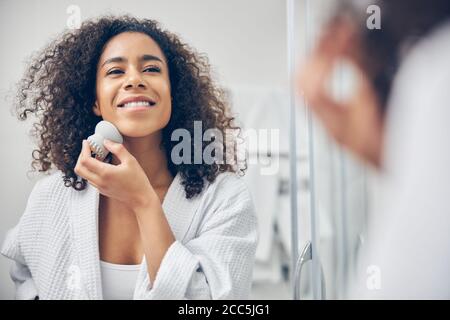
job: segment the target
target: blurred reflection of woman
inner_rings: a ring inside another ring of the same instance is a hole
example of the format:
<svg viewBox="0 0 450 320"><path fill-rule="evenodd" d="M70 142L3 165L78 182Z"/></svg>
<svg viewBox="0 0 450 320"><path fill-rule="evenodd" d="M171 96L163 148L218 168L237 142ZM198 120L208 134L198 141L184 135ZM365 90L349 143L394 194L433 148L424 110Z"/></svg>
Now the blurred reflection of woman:
<svg viewBox="0 0 450 320"><path fill-rule="evenodd" d="M382 30L367 30L364 20L355 19L354 8L347 7L329 25L300 75L301 88L313 110L331 135L342 145L378 169L383 177L383 203L375 214L382 216L381 222L371 226L369 246L360 261L360 273L353 285L351 298L409 298L413 299L450 298L450 166L450 128L448 121L450 113L450 2L441 0L428 3L420 0L378 1L381 10ZM356 70L358 81L353 96L344 102L333 100L326 90L326 81L334 67L341 61L347 61Z"/></svg>

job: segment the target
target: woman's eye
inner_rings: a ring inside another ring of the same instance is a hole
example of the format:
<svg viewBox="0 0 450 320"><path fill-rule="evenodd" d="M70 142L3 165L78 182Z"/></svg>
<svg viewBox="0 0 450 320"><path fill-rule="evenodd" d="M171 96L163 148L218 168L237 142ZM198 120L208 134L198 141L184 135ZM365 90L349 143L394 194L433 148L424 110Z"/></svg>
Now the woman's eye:
<svg viewBox="0 0 450 320"><path fill-rule="evenodd" d="M144 69L144 71L155 72L159 73L160 71L161 73L161 69L160 68L155 66L150 66L152 67L148 67Z"/></svg>
<svg viewBox="0 0 450 320"><path fill-rule="evenodd" d="M108 70L107 75L115 74L119 74L123 73L123 71L119 69L114 69L109 71Z"/></svg>

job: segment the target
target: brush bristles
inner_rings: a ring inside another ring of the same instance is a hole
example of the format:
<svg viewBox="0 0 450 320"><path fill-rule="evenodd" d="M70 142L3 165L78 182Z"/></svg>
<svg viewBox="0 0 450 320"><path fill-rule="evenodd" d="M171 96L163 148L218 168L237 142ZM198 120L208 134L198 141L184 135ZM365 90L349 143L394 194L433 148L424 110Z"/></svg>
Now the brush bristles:
<svg viewBox="0 0 450 320"><path fill-rule="evenodd" d="M88 140L89 144L91 148L91 149L95 155L97 159L103 160L105 156L104 155L103 150L96 142L89 139Z"/></svg>

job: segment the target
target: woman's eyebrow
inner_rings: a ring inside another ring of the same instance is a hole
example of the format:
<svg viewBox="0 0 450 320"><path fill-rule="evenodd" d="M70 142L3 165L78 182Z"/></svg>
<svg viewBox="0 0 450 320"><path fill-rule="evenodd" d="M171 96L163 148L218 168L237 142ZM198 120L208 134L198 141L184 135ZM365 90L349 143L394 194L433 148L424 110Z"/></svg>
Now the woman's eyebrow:
<svg viewBox="0 0 450 320"><path fill-rule="evenodd" d="M156 56L147 54L146 54L142 56L140 60L143 61L150 61L154 60L158 61L162 63L164 63L164 61L160 58Z"/></svg>
<svg viewBox="0 0 450 320"><path fill-rule="evenodd" d="M145 54L138 60L143 61L158 61L162 63L164 63L164 61L160 58L154 55L146 54ZM101 67L109 63L124 62L128 61L127 60L126 58L122 57L114 57L107 59L102 65Z"/></svg>

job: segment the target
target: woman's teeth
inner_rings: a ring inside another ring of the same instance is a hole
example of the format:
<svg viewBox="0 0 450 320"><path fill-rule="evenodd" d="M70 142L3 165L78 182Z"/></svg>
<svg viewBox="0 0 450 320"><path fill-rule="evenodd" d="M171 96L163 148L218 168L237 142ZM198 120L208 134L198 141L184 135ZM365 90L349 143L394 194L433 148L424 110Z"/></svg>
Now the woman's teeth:
<svg viewBox="0 0 450 320"><path fill-rule="evenodd" d="M132 102L126 103L118 107L128 108L132 108L135 107L144 106L151 107L149 106L155 105L154 104L148 101L139 101L135 102Z"/></svg>

